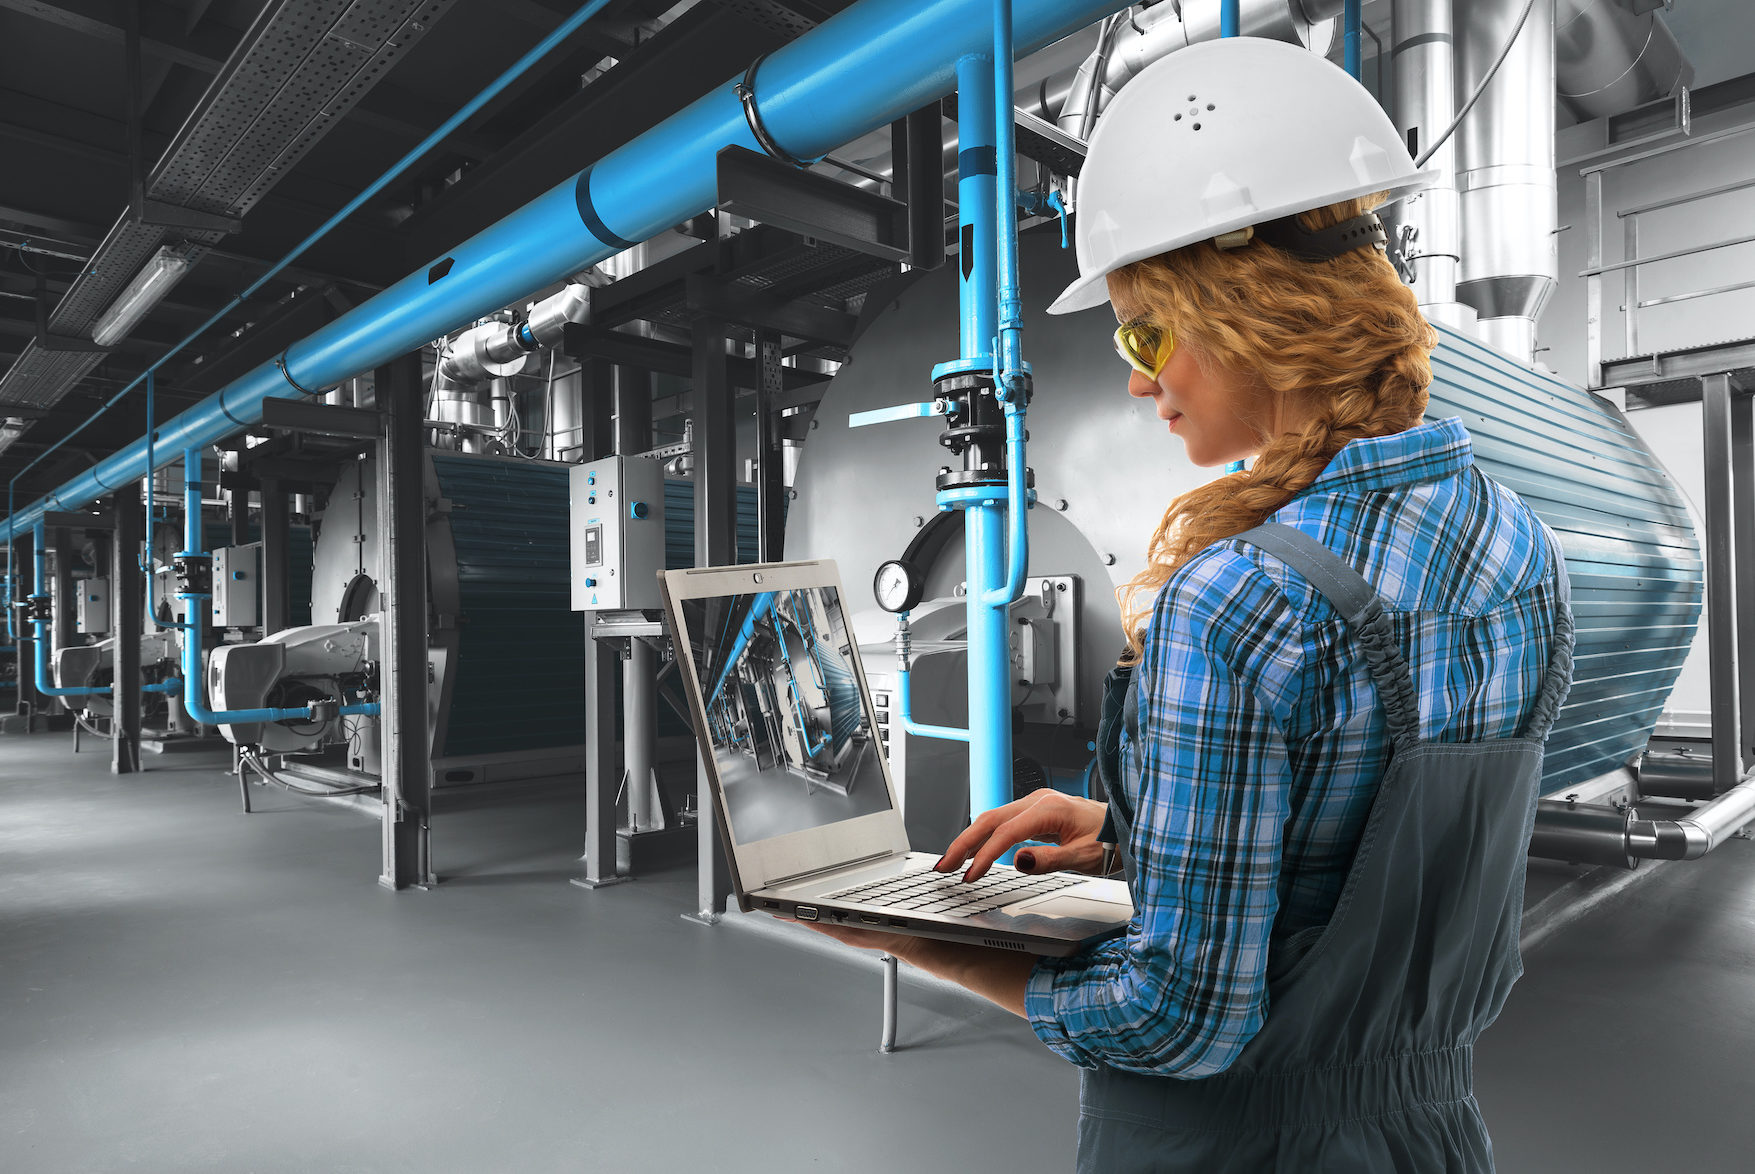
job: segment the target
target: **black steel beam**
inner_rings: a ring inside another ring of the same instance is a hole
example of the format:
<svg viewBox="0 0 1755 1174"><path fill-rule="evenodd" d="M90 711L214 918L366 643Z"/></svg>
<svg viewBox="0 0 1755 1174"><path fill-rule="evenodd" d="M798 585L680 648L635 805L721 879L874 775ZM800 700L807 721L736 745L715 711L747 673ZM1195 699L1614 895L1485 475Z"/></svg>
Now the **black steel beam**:
<svg viewBox="0 0 1755 1174"><path fill-rule="evenodd" d="M381 672L383 825L381 885L397 890L430 884L431 744L428 717L427 589L426 585L423 421L426 386L419 351L398 358L375 372L375 385L385 424L378 448L378 524L385 543L382 558L383 643Z"/></svg>
<svg viewBox="0 0 1755 1174"><path fill-rule="evenodd" d="M109 560L110 628L114 639L112 688L114 737L112 741L111 771L119 775L140 771L140 741L142 718L140 639L142 634L144 603L143 579L138 567L144 532L143 505L139 482L130 482L115 490L110 498L113 523Z"/></svg>
<svg viewBox="0 0 1755 1174"><path fill-rule="evenodd" d="M566 329L563 345L564 353L578 359L598 359L613 363L633 365L652 372L686 378L693 374L692 348L655 339L639 337L591 325L571 324ZM760 384L760 364L749 359L730 357L726 360L728 375L734 387L754 389ZM820 373L782 367L783 388L788 392L820 386L833 377Z"/></svg>
<svg viewBox="0 0 1755 1174"><path fill-rule="evenodd" d="M719 209L804 236L829 241L890 262L910 259L908 206L882 195L799 169L741 147L727 146L717 156L717 197Z"/></svg>
<svg viewBox="0 0 1755 1174"><path fill-rule="evenodd" d="M356 439L374 439L381 435L385 420L379 411L280 398L268 398L262 405L261 427L273 430Z"/></svg>

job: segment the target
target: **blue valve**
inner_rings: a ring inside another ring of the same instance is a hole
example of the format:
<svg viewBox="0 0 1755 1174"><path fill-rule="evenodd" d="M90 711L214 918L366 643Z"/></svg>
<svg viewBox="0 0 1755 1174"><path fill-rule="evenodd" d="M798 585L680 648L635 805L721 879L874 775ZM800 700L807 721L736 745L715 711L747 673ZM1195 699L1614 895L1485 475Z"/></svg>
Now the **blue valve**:
<svg viewBox="0 0 1755 1174"><path fill-rule="evenodd" d="M1059 190L1055 190L1048 195L1047 204L1054 209L1059 220L1061 232L1061 246L1064 250L1070 246L1068 227L1068 216L1063 196Z"/></svg>
<svg viewBox="0 0 1755 1174"><path fill-rule="evenodd" d="M940 410L937 402L925 402L897 406L850 414L848 425L851 428L915 418L925 418L937 414Z"/></svg>

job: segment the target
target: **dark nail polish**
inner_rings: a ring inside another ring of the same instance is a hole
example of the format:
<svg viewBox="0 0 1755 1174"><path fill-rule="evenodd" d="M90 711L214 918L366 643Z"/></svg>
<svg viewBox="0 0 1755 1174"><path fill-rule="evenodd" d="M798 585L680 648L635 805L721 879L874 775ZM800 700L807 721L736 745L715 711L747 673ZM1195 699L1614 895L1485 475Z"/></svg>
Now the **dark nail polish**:
<svg viewBox="0 0 1755 1174"><path fill-rule="evenodd" d="M1034 853L1026 851L1017 854L1015 858L1015 866L1018 870L1026 873L1034 870L1036 862Z"/></svg>

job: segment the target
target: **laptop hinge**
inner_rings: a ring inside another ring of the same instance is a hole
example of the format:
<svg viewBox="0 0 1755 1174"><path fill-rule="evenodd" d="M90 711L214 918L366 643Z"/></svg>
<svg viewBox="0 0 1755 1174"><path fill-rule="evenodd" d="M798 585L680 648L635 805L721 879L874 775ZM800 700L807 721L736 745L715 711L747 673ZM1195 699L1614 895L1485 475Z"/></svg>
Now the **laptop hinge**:
<svg viewBox="0 0 1755 1174"><path fill-rule="evenodd" d="M768 887L838 871L858 865L892 857L898 854L892 850L876 853L865 857L838 863L820 868L767 880L763 887Z"/></svg>

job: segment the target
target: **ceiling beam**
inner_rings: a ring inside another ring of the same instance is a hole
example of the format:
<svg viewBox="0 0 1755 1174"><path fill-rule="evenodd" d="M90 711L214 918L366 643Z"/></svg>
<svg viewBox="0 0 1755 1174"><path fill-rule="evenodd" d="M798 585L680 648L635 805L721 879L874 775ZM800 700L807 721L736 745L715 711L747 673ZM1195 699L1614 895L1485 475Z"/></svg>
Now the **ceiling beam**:
<svg viewBox="0 0 1755 1174"><path fill-rule="evenodd" d="M45 0L0 0L0 9L13 11L119 46L125 42L125 29L97 12L113 10L113 5L100 6L73 0L50 3ZM224 57L201 51L188 44L177 44L152 36L165 24L162 11L155 8L142 11L141 50L143 54L212 74L219 72L224 63ZM174 30L165 26L162 31L174 34Z"/></svg>

